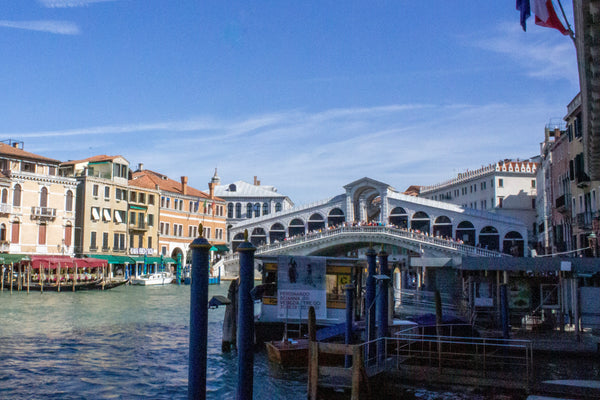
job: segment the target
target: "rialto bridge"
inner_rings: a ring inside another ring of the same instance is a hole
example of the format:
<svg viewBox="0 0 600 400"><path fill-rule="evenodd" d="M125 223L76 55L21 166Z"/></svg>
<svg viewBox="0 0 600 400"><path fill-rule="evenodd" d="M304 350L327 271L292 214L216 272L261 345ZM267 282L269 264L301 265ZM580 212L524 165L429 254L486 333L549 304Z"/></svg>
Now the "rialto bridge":
<svg viewBox="0 0 600 400"><path fill-rule="evenodd" d="M502 253L522 256L527 253L527 228L521 221L486 211L470 209L447 203L402 194L387 184L365 177L344 186L345 193L325 200L256 218L244 221L230 228L228 233L234 251L244 239L244 231L248 230L249 240L264 254L278 254L286 251L295 254L343 256L364 247L370 243L385 244L398 250L418 252L425 256L441 257L471 255L487 256Z"/></svg>

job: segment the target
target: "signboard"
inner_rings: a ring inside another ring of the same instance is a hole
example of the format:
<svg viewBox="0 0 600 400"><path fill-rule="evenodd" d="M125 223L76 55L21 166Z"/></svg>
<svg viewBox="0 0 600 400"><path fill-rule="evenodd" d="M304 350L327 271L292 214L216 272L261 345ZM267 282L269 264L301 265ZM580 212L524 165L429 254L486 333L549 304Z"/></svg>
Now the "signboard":
<svg viewBox="0 0 600 400"><path fill-rule="evenodd" d="M309 307L313 306L315 310L316 318L324 320L327 316L326 285L326 260L322 257L290 256L278 256L278 318L307 318Z"/></svg>
<svg viewBox="0 0 600 400"><path fill-rule="evenodd" d="M154 249L150 248L130 248L130 254L133 255L145 255L143 254L149 255L153 255L154 253Z"/></svg>

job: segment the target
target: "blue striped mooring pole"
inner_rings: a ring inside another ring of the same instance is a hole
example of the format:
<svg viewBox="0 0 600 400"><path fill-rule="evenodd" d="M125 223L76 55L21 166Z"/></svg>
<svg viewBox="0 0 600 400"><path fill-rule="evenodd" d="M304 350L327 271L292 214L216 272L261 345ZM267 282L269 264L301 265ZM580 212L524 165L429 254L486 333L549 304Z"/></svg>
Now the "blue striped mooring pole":
<svg viewBox="0 0 600 400"><path fill-rule="evenodd" d="M376 284L375 277L377 268L376 267L376 251L370 246L366 253L367 265L366 293L365 300L365 308L367 319L367 334L366 341L371 341L375 339L376 327L376 321L375 304L374 304L376 293ZM374 346L368 345L367 360L372 360L374 356Z"/></svg>
<svg viewBox="0 0 600 400"><path fill-rule="evenodd" d="M201 236L197 238L191 243L190 248L192 251L192 277L190 297L190 323L189 348L188 393L188 399L201 400L206 400L207 347L208 325L208 288L209 250L212 246L206 239L202 237L202 224L200 224L199 231Z"/></svg>
<svg viewBox="0 0 600 400"><path fill-rule="evenodd" d="M355 284L345 284L344 288L346 292L346 316L345 329L345 344L347 345L352 344L352 333L353 317L354 309L353 311L354 298L354 294ZM350 355L345 355L345 367L350 368L352 364Z"/></svg>
<svg viewBox="0 0 600 400"><path fill-rule="evenodd" d="M251 291L254 285L254 254L257 248L248 241L248 232L244 231L244 241L237 249L239 256L240 271L238 320L238 378L236 400L252 400L253 394L254 339L254 303L251 295Z"/></svg>

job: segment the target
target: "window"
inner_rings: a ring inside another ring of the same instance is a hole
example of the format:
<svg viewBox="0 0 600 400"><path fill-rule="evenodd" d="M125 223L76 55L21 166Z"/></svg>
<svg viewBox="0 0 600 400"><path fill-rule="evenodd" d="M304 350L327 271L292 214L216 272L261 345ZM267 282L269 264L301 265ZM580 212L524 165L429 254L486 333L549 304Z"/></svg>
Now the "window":
<svg viewBox="0 0 600 400"><path fill-rule="evenodd" d="M40 207L47 207L48 205L48 190L46 187L42 187L40 193Z"/></svg>
<svg viewBox="0 0 600 400"><path fill-rule="evenodd" d="M96 232L91 232L90 235L90 249L97 249L96 238Z"/></svg>
<svg viewBox="0 0 600 400"><path fill-rule="evenodd" d="M122 200L123 194L122 189L118 188L116 188L115 191L115 199L118 200Z"/></svg>
<svg viewBox="0 0 600 400"><path fill-rule="evenodd" d="M16 244L20 242L19 241L20 225L18 221L14 221L12 224L12 231L11 242Z"/></svg>
<svg viewBox="0 0 600 400"><path fill-rule="evenodd" d="M111 209L105 208L102 211L102 218L104 222L110 222L111 220Z"/></svg>
<svg viewBox="0 0 600 400"><path fill-rule="evenodd" d="M54 176L56 175L56 167L54 166L49 166L48 171L49 171L49 175Z"/></svg>
<svg viewBox="0 0 600 400"><path fill-rule="evenodd" d="M531 188L536 188L536 180L531 180Z"/></svg>
<svg viewBox="0 0 600 400"><path fill-rule="evenodd" d="M65 209L67 212L72 212L73 210L73 192L70 190L68 190L66 194L66 198Z"/></svg>
<svg viewBox="0 0 600 400"><path fill-rule="evenodd" d="M105 186L104 191L104 196L105 200L111 199L110 198L110 188L109 186Z"/></svg>
<svg viewBox="0 0 600 400"><path fill-rule="evenodd" d="M227 217L229 218L233 218L234 212L234 207L233 203L229 203L227 206L228 212Z"/></svg>
<svg viewBox="0 0 600 400"><path fill-rule="evenodd" d="M166 200L166 208L170 208L170 198L167 197Z"/></svg>
<svg viewBox="0 0 600 400"><path fill-rule="evenodd" d="M92 188L92 194L94 197L98 197L99 193L99 185L95 184L94 184Z"/></svg>
<svg viewBox="0 0 600 400"><path fill-rule="evenodd" d="M22 206L21 205L21 186L18 184L17 183L14 187L13 192L13 206L18 207Z"/></svg>
<svg viewBox="0 0 600 400"><path fill-rule="evenodd" d="M498 179L498 187L503 187L503 179Z"/></svg>
<svg viewBox="0 0 600 400"><path fill-rule="evenodd" d="M193 201L189 201L189 212L193 212Z"/></svg>
<svg viewBox="0 0 600 400"><path fill-rule="evenodd" d="M279 212L282 211L282 204L280 203L276 203L275 208L275 212Z"/></svg>
<svg viewBox="0 0 600 400"><path fill-rule="evenodd" d="M149 194L148 197L148 204L150 205L154 205L155 203L155 196L153 194Z"/></svg>
<svg viewBox="0 0 600 400"><path fill-rule="evenodd" d="M143 248L143 235L140 234L138 237L138 246L139 248Z"/></svg>
<svg viewBox="0 0 600 400"><path fill-rule="evenodd" d="M26 162L22 161L24 162L21 162L21 171L35 173L36 168L34 163L30 163Z"/></svg>
<svg viewBox="0 0 600 400"><path fill-rule="evenodd" d="M165 206L165 198L163 195L161 198L161 207L164 208Z"/></svg>
<svg viewBox="0 0 600 400"><path fill-rule="evenodd" d="M503 206L503 197L498 197L498 208L502 208Z"/></svg>
<svg viewBox="0 0 600 400"><path fill-rule="evenodd" d="M99 207L92 207L91 210L91 220L94 221L99 221L100 219L100 211Z"/></svg>
<svg viewBox="0 0 600 400"><path fill-rule="evenodd" d="M136 221L136 213L134 212L130 212L130 224L131 224L135 225Z"/></svg>
<svg viewBox="0 0 600 400"><path fill-rule="evenodd" d="M179 201L178 199L174 199L174 208L177 209L178 209Z"/></svg>
<svg viewBox="0 0 600 400"><path fill-rule="evenodd" d="M114 233L113 240L113 250L121 250L121 251L125 250L125 234L123 233Z"/></svg>
<svg viewBox="0 0 600 400"><path fill-rule="evenodd" d="M190 225L188 227L188 235L189 237L193 237L193 227L194 226Z"/></svg>
<svg viewBox="0 0 600 400"><path fill-rule="evenodd" d="M130 237L130 241L129 246L130 248L134 248L135 247L134 244L134 240L135 236L133 235L128 236Z"/></svg>
<svg viewBox="0 0 600 400"><path fill-rule="evenodd" d="M41 245L45 245L46 243L46 234L47 228L46 224L40 224L39 227L39 232L38 243Z"/></svg>
<svg viewBox="0 0 600 400"><path fill-rule="evenodd" d="M149 236L147 239L147 243L148 245L147 247L151 249L152 247L152 237Z"/></svg>
<svg viewBox="0 0 600 400"><path fill-rule="evenodd" d="M164 232L164 224L165 226L164 222L160 222L159 230L160 234L163 234Z"/></svg>
<svg viewBox="0 0 600 400"><path fill-rule="evenodd" d="M131 191L130 192L130 202L137 202L137 192Z"/></svg>
<svg viewBox="0 0 600 400"><path fill-rule="evenodd" d="M183 200L180 200L179 208L177 208L181 211L183 210L183 206L184 202Z"/></svg>
<svg viewBox="0 0 600 400"><path fill-rule="evenodd" d="M210 237L210 233L211 229L210 227L206 227L203 229L204 235L204 237L207 239L211 238Z"/></svg>
<svg viewBox="0 0 600 400"><path fill-rule="evenodd" d="M165 235L167 235L168 237L170 229L170 225L169 223L165 223Z"/></svg>
<svg viewBox="0 0 600 400"><path fill-rule="evenodd" d="M492 187L493 189L494 185L494 179L491 179L490 182L490 187Z"/></svg>
<svg viewBox="0 0 600 400"><path fill-rule="evenodd" d="M234 217L238 218L242 218L241 213L241 203L236 203L236 216Z"/></svg>
<svg viewBox="0 0 600 400"><path fill-rule="evenodd" d="M125 211L119 210L115 210L114 213L114 219L117 224L126 222L125 219Z"/></svg>
<svg viewBox="0 0 600 400"><path fill-rule="evenodd" d="M252 207L253 207L252 203L247 203L246 208L246 218L252 218Z"/></svg>
<svg viewBox="0 0 600 400"><path fill-rule="evenodd" d="M536 207L536 199L534 198L531 199L532 209L535 209Z"/></svg>
<svg viewBox="0 0 600 400"><path fill-rule="evenodd" d="M146 202L146 197L145 193L139 193L139 203L141 203L145 204Z"/></svg>
<svg viewBox="0 0 600 400"><path fill-rule="evenodd" d="M167 254L167 248L166 246L162 246L161 250L161 254L164 256L168 255Z"/></svg>
<svg viewBox="0 0 600 400"><path fill-rule="evenodd" d="M7 189L3 189L2 191L1 200L2 204L7 204L8 200L8 191Z"/></svg>
<svg viewBox="0 0 600 400"><path fill-rule="evenodd" d="M154 215L152 214L148 214L147 219L148 217L148 226L154 226Z"/></svg>
<svg viewBox="0 0 600 400"><path fill-rule="evenodd" d="M102 247L103 251L108 250L109 248L108 239L109 241L109 234L108 232L104 232L103 234L102 241Z"/></svg>
<svg viewBox="0 0 600 400"><path fill-rule="evenodd" d="M269 213L269 205L266 201L264 204L263 202L263 209L262 214L264 215L268 215Z"/></svg>

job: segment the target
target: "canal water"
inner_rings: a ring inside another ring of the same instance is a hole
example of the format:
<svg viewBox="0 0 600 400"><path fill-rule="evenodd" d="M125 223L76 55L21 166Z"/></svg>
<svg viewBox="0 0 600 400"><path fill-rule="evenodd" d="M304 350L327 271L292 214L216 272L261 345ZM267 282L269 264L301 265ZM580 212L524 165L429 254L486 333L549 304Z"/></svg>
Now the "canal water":
<svg viewBox="0 0 600 400"><path fill-rule="evenodd" d="M190 286L167 285L150 287L123 286L107 291L48 293L0 292L0 399L187 399L189 311ZM237 368L236 353L221 353L221 338L224 307L209 311L207 399L235 399ZM286 371L268 362L265 351L255 354L254 399L306 399L306 371ZM479 394L450 391L435 391L416 388L405 391L406 398L427 399L455 399L486 398ZM210 286L209 295L226 295L228 284Z"/></svg>

